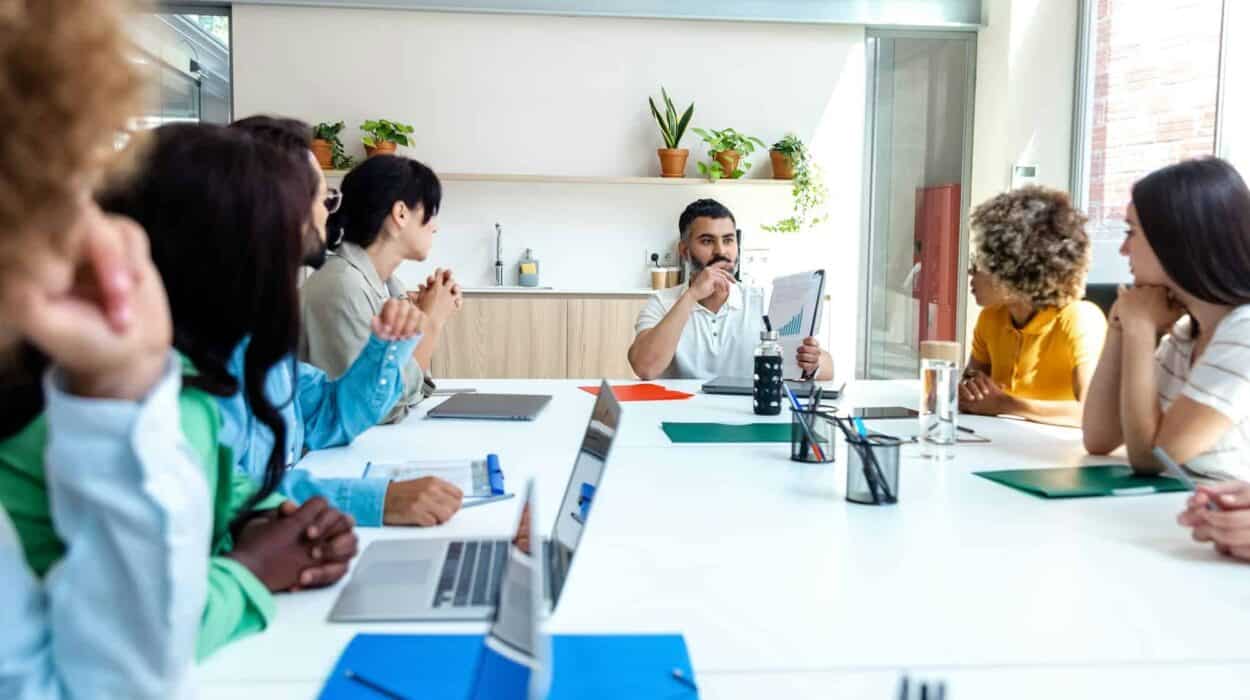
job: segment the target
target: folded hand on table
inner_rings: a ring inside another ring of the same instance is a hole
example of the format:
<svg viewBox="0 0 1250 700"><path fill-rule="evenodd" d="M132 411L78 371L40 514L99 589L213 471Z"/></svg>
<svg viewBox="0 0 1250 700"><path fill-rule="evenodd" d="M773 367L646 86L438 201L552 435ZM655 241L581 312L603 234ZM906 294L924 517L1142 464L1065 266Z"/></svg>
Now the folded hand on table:
<svg viewBox="0 0 1250 700"><path fill-rule="evenodd" d="M297 507L293 501L287 501L275 510L256 514L239 528L234 549L229 556L245 566L273 592L288 591L327 586L337 582L347 571L348 563L358 551L353 518L330 506L323 497L316 497Z"/></svg>
<svg viewBox="0 0 1250 700"><path fill-rule="evenodd" d="M1202 486L1189 498L1186 509L1178 516L1178 522L1184 527L1190 528L1193 539L1199 542L1211 542L1221 554L1245 561L1250 562L1250 483L1238 481L1227 481ZM1207 507L1213 503L1218 507L1214 510Z"/></svg>

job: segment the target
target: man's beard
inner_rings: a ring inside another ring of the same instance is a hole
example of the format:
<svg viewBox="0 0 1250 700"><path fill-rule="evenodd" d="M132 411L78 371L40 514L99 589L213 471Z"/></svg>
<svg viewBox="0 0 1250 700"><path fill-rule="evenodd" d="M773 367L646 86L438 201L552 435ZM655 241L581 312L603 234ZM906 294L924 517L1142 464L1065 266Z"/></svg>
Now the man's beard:
<svg viewBox="0 0 1250 700"><path fill-rule="evenodd" d="M302 264L315 270L321 268L326 261L328 248L325 242L315 229L310 229L305 237L305 252L302 260Z"/></svg>
<svg viewBox="0 0 1250 700"><path fill-rule="evenodd" d="M687 268L686 277L686 283L690 282L705 269L714 265L720 262L728 263L732 266L731 273L736 273L737 265L735 261L720 255L716 255L705 264L699 262L692 255L687 258L686 263Z"/></svg>

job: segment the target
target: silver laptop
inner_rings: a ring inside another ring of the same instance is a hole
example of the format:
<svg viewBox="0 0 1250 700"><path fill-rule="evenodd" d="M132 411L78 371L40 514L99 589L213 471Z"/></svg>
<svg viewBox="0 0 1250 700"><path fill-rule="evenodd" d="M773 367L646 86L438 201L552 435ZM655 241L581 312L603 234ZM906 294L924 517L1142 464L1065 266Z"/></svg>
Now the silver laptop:
<svg viewBox="0 0 1250 700"><path fill-rule="evenodd" d="M535 395L462 393L453 396L428 412L427 417L433 418L531 421L551 402L551 395Z"/></svg>
<svg viewBox="0 0 1250 700"><path fill-rule="evenodd" d="M483 620L492 618L511 543L507 540L468 540L404 539L377 541L368 546L354 568L354 572L332 609L328 620L335 622L431 620ZM561 592L597 492L620 422L620 406L605 380L601 386L575 461L550 539L533 544L545 569L545 594L553 609Z"/></svg>
<svg viewBox="0 0 1250 700"><path fill-rule="evenodd" d="M753 377L718 377L701 386L703 393L708 394L737 395L751 395L753 391ZM805 398L809 396L817 384L813 382L790 380L785 380L786 384L796 396ZM838 399L838 391L826 388L824 395L827 399Z"/></svg>

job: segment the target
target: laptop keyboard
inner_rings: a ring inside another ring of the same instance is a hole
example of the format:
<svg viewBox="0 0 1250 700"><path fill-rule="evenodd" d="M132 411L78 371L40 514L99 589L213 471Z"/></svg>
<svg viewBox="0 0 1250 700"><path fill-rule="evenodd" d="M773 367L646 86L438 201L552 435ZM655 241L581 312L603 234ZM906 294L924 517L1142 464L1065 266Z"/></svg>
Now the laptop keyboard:
<svg viewBox="0 0 1250 700"><path fill-rule="evenodd" d="M510 545L509 541L454 541L449 544L446 558L434 596L433 608L451 607L494 606Z"/></svg>

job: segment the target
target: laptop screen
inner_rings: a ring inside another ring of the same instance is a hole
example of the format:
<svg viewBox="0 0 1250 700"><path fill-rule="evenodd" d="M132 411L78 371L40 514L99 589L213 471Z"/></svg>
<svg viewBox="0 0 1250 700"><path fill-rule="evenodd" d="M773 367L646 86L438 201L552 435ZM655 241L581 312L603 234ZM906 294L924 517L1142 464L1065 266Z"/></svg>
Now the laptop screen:
<svg viewBox="0 0 1250 700"><path fill-rule="evenodd" d="M608 384L603 382L575 461L564 495L551 540L553 567L557 584L562 583L563 575L567 570L579 541L604 471L611 447L619 428L621 409Z"/></svg>

